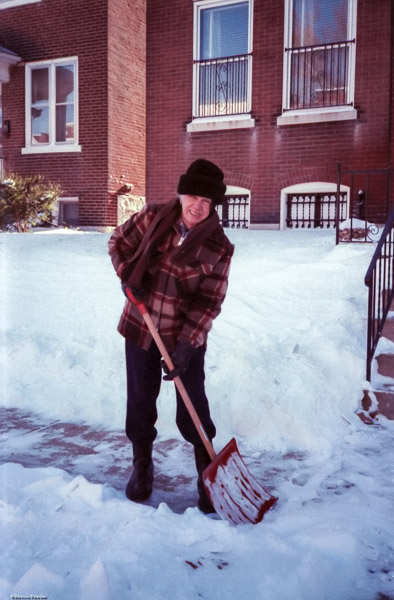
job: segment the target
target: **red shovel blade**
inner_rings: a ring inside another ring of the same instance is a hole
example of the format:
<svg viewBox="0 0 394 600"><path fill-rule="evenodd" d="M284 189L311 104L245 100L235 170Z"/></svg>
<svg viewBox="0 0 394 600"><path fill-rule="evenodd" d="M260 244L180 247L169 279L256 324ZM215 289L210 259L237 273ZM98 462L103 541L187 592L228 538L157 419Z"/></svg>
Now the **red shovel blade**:
<svg viewBox="0 0 394 600"><path fill-rule="evenodd" d="M213 506L220 517L231 522L235 525L249 523L255 524L261 521L264 515L276 502L278 498L273 496L263 488L251 474L247 468L239 452L235 438L233 438L216 456L203 473L203 480L205 488Z"/></svg>

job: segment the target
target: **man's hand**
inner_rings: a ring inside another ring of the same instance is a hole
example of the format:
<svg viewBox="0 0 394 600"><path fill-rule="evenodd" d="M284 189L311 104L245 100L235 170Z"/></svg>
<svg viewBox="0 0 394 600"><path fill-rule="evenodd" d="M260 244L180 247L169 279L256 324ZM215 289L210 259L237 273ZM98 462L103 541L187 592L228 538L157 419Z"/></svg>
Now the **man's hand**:
<svg viewBox="0 0 394 600"><path fill-rule="evenodd" d="M143 288L139 288L137 289L133 287L126 282L122 282L121 287L122 285L122 290L126 297L130 300L130 299L127 293L127 289L129 289L131 293L137 301L141 301L145 298L146 290Z"/></svg>
<svg viewBox="0 0 394 600"><path fill-rule="evenodd" d="M187 369L189 365L190 360L197 350L196 348L185 342L178 342L171 356L174 365L174 369L170 372L163 359L161 362L163 370L166 374L163 378L164 380L169 381L173 380L174 377L182 375Z"/></svg>

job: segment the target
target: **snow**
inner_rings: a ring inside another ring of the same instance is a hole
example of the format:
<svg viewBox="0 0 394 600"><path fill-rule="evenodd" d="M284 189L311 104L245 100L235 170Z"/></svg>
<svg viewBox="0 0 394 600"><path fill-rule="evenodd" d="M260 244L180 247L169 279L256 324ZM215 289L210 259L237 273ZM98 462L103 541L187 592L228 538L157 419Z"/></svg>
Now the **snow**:
<svg viewBox="0 0 394 600"><path fill-rule="evenodd" d="M232 265L228 296L210 334L207 355L207 390L218 434L214 446L220 449L234 436L251 473L280 500L259 525L235 525L203 515L196 509L195 474L191 451L181 439L174 422L173 384L164 382L159 400L158 438L154 456L159 475L151 501L139 505L126 500L123 491L126 481L118 473L130 472L130 447L122 432L125 410L124 344L116 329L124 299L107 253L108 233L59 230L20 234L0 233L1 370L2 390L0 408L16 422L0 433L1 528L0 569L0 598L99 599L131 598L135 600L209 600L251 598L262 600L370 600L394 597L394 445L392 423L380 416L378 425L365 426L356 414L364 389L367 291L363 280L376 244L336 244L333 231L227 231L236 248ZM21 415L28 415L19 427L15 424Z"/></svg>

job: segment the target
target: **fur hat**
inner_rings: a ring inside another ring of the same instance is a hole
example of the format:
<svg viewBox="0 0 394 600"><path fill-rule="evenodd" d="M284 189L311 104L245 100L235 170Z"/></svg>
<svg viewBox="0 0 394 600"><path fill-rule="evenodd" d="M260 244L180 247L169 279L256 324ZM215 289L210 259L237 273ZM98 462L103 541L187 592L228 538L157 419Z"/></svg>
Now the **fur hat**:
<svg viewBox="0 0 394 600"><path fill-rule="evenodd" d="M185 174L181 175L177 190L178 194L185 194L205 197L211 199L214 205L222 202L226 190L226 186L223 181L224 175L220 168L210 161L203 159L198 159L190 165Z"/></svg>

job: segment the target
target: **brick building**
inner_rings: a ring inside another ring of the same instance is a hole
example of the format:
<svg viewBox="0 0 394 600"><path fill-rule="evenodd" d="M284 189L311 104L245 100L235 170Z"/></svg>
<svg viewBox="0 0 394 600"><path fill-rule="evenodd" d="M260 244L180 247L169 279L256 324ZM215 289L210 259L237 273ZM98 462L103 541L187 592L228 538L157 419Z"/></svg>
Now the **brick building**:
<svg viewBox="0 0 394 600"><path fill-rule="evenodd" d="M40 173L61 184L64 191L59 218L84 225L114 225L121 217L119 207L127 211L130 198L146 197L147 201L165 202L174 196L179 176L195 158L204 157L216 162L225 171L229 200L220 210L223 219L253 228L332 225L339 162L343 171L392 167L393 121L393 4L391 0L157 0L0 0L0 80L2 84L4 169L25 174ZM343 173L341 180L341 218L355 214L348 201L362 198L367 203L355 215L384 222L392 200L387 196L386 173L373 179Z"/></svg>
<svg viewBox="0 0 394 600"><path fill-rule="evenodd" d="M81 225L104 225L116 223L119 194L124 200L145 195L145 63L146 19L145 0L84 0L0 0L0 82L2 90L2 152L5 171L28 175L39 173L61 185L63 193L58 220Z"/></svg>
<svg viewBox="0 0 394 600"><path fill-rule="evenodd" d="M147 198L165 199L173 195L175 181L191 160L201 156L217 162L225 172L230 194L247 197L250 205L246 218L250 227L279 228L289 224L289 218L302 220L301 213L306 213L305 224L318 223L317 203L326 223L332 222L333 205L328 203L337 184L337 164L341 163L342 169L378 169L391 166L392 130L393 41L393 3L389 0L194 0L148 1L147 109ZM351 195L368 190L370 205L386 203L372 187L380 188L385 184L367 183L361 174L356 182L344 176L342 180L345 205ZM385 220L386 204L384 210L367 216Z"/></svg>

